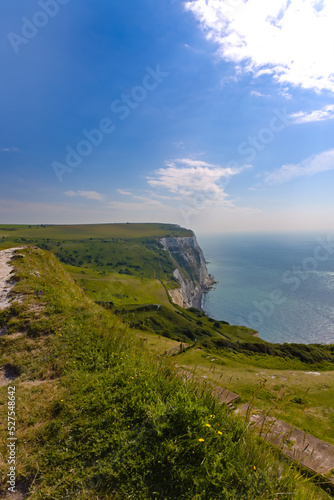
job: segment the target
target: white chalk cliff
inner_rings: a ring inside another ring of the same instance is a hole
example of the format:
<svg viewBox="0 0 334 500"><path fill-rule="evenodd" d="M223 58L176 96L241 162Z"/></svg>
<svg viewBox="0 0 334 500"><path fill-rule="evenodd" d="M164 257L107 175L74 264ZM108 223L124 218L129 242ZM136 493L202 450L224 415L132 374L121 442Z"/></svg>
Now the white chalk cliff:
<svg viewBox="0 0 334 500"><path fill-rule="evenodd" d="M190 237L166 237L159 240L166 251L168 251L175 263L174 277L179 281L180 288L169 290L169 293L174 303L182 307L187 308L197 304L199 296L210 288L214 281L207 271L206 262L202 251L197 242L195 235Z"/></svg>

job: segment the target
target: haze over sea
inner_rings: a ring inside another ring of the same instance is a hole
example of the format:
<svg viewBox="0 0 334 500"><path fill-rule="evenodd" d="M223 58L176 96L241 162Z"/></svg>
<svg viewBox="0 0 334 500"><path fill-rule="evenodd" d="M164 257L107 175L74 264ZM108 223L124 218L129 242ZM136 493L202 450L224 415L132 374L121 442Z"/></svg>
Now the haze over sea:
<svg viewBox="0 0 334 500"><path fill-rule="evenodd" d="M257 330L261 338L267 341L279 343L334 343L334 235L329 233L319 234L228 234L216 236L201 235L198 239L207 261L209 273L219 282L203 298L203 309L212 317L218 320L224 320L232 324L245 325Z"/></svg>

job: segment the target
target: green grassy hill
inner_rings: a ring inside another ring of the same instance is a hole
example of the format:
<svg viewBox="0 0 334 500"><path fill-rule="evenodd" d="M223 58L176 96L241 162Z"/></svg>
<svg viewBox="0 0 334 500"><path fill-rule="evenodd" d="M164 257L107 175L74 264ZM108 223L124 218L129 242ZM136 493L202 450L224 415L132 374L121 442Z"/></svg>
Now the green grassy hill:
<svg viewBox="0 0 334 500"><path fill-rule="evenodd" d="M90 298L120 314L125 321L129 321L132 326L163 334L168 337L185 341L189 341L207 336L222 336L218 329L222 324L216 323L217 329L203 315L199 316L190 311L186 312L174 306L171 302L167 290L180 285L173 275L175 263L159 242L159 238L169 236L194 236L192 231L174 225L164 224L104 224L102 225L56 226L0 226L0 244L2 248L23 244L36 245L40 248L52 251ZM252 336L255 332L250 329L243 328L238 330L240 337L250 341L255 341ZM140 306L154 303L162 306L160 310L142 311ZM224 332L235 337L236 329L226 325Z"/></svg>
<svg viewBox="0 0 334 500"><path fill-rule="evenodd" d="M166 287L172 288L180 286L173 276L175 265L167 252L163 250L159 240L162 236L193 236L192 231L168 224L96 224L98 225L60 226L0 226L0 249L21 244L36 245L41 248L52 251L62 263L69 265L70 270L93 298L100 300L127 303L137 302L143 288L147 289L150 279L157 294L151 294L150 298L161 298L162 279ZM136 293L133 298L132 290Z"/></svg>
<svg viewBox="0 0 334 500"><path fill-rule="evenodd" d="M156 356L143 345L136 335L119 317L90 300L53 255L40 249L26 249L14 261L17 283L13 292L22 300L0 314L0 327L6 326L7 332L1 339L1 365L12 379L8 383L16 388L17 402L17 435L18 439L17 486L30 499L50 500L115 499L133 498L137 500L168 499L270 499L277 498L316 499L329 498L326 494L283 458L280 454L261 441L223 406L219 406L208 390L193 383L184 384L172 360ZM2 426L1 453L3 460L1 474L2 486L6 478L6 430ZM0 388L1 401L6 401L7 385ZM1 420L5 421L7 408L4 404L0 407Z"/></svg>

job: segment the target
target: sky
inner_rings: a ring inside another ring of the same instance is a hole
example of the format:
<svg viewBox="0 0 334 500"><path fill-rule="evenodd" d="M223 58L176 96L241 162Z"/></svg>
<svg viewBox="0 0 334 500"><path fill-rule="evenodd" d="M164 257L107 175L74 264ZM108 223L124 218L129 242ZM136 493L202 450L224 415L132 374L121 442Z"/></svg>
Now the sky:
<svg viewBox="0 0 334 500"><path fill-rule="evenodd" d="M17 0L0 2L0 50L1 64L0 93L0 223L54 224L59 223L161 222L180 224L197 232L327 231L333 229L334 141L334 0L117 0Z"/></svg>

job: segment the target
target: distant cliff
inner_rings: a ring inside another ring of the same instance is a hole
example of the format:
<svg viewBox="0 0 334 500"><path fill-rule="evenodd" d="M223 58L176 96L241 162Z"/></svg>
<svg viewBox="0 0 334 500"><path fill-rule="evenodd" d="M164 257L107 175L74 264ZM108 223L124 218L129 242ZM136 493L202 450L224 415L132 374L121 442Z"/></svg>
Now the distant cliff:
<svg viewBox="0 0 334 500"><path fill-rule="evenodd" d="M209 289L214 282L207 270L205 259L202 251L197 242L195 235L188 237L167 237L160 239L161 244L170 254L175 264L174 277L180 282L180 288L169 290L169 293L174 303L184 308L193 307L200 308L202 294Z"/></svg>

